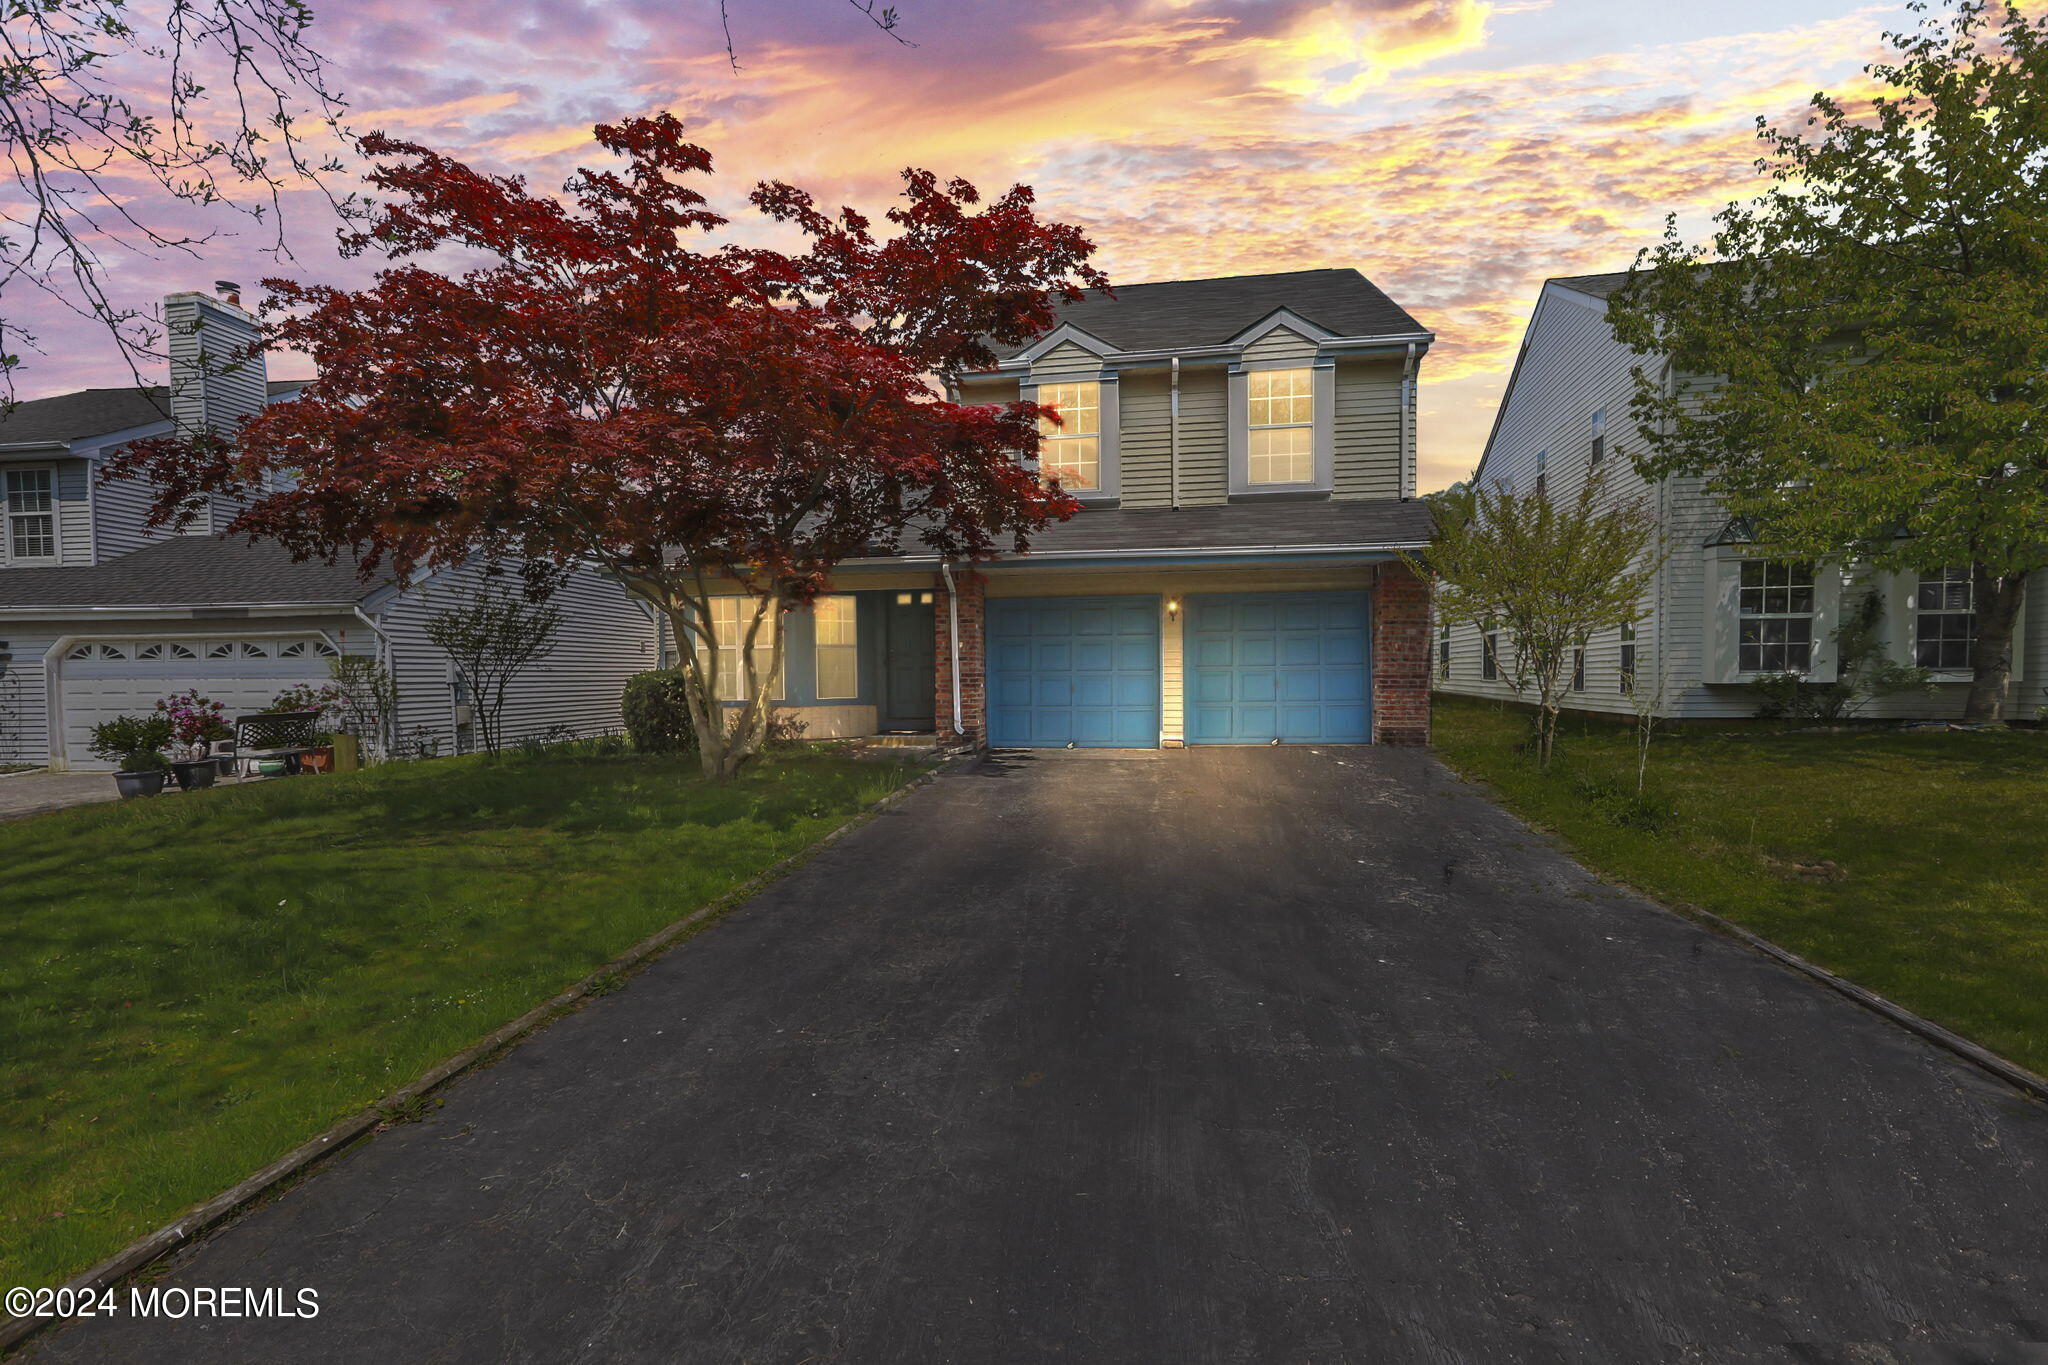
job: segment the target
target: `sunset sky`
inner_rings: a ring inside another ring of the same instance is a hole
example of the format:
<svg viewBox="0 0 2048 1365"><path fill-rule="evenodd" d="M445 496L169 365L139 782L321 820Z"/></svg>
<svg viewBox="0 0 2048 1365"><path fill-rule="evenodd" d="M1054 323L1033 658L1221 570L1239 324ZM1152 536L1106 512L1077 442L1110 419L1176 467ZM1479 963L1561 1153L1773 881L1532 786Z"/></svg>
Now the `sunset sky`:
<svg viewBox="0 0 2048 1365"><path fill-rule="evenodd" d="M1425 489L1462 477L1475 463L1526 317L1544 277L1624 267L1671 211L1696 228L1724 200L1753 192L1754 117L1792 118L1816 88L1847 89L1905 6L1834 0L1496 0L1139 0L1135 3L899 0L903 46L840 0L730 0L738 73L728 64L715 0L434 0L315 0L316 32L358 132L383 128L553 188L588 154L591 123L670 107L720 161L714 200L728 205L759 177L787 178L830 199L879 208L901 166L920 165L997 190L1017 180L1036 186L1045 212L1084 225L1115 282L1334 266L1358 267L1440 336L1422 376L1421 464ZM336 259L323 200L303 194L287 207L296 260L268 261L247 228L200 259L111 257L115 296L132 305L221 277L351 281L369 267ZM103 335L28 299L7 303L51 353L25 358L23 397L124 380L126 372Z"/></svg>

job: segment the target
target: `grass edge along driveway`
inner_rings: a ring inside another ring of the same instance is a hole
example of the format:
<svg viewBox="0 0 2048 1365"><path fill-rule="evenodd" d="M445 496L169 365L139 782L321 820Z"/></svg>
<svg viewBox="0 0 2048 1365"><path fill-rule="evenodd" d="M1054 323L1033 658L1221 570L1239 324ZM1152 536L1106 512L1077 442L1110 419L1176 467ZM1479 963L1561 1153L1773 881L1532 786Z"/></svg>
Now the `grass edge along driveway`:
<svg viewBox="0 0 2048 1365"><path fill-rule="evenodd" d="M799 852L903 784L909 768L795 750L769 756L725 788L704 783L690 758L549 756L452 759L64 811L0 826L0 1100L11 1120L0 1128L0 1284L55 1285L417 1076L664 927Z"/></svg>
<svg viewBox="0 0 2048 1365"><path fill-rule="evenodd" d="M1624 723L1568 715L1561 724L1559 759L1546 777L1520 745L1530 726L1526 714L1494 703L1437 694L1434 717L1438 755L1455 770L1485 783L1511 811L1554 834L1587 866L1667 902L1706 909L2039 1073L2048 1075L2048 829L2037 813L2048 806L2048 732L2021 730L1968 733L1867 727L1804 733L1767 725L1659 730L1652 746L1645 798L1636 799L1634 737Z"/></svg>

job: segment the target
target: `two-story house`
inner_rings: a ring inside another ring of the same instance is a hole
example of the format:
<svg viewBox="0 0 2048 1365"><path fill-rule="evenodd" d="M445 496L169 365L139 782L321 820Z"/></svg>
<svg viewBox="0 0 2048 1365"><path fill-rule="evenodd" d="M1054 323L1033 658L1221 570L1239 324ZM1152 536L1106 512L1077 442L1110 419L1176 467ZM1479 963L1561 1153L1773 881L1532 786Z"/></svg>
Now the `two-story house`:
<svg viewBox="0 0 2048 1365"><path fill-rule="evenodd" d="M174 293L164 303L171 376L166 387L93 389L20 403L0 426L0 760L73 768L105 767L86 748L94 724L119 715L148 714L160 696L195 688L237 714L261 712L279 692L296 683L325 683L329 657L345 652L376 654L390 667L399 688L396 736L451 752L467 747L474 732L470 711L449 661L425 639L425 622L474 587L480 572L464 567L403 588L387 580L364 581L352 564L295 563L274 545L218 538L235 510L219 500L201 509L184 535L148 528L149 488L137 481L103 479L102 464L129 442L185 430L226 429L267 402L289 401L305 381L267 381L263 355L229 365L255 337L255 319L240 307L234 286L222 282L215 293ZM560 591L566 623L551 657L517 684L507 704L505 734L514 738L562 727L582 732L617 726L623 682L656 662L657 634L649 614L603 576L579 572Z"/></svg>
<svg viewBox="0 0 2048 1365"><path fill-rule="evenodd" d="M778 706L806 722L810 736L936 731L950 742L1012 747L1166 747L1197 744L1427 742L1429 593L1396 556L1427 541L1431 518L1415 494L1416 377L1433 336L1355 269L1328 269L1124 286L1063 307L1056 327L1027 345L1005 348L993 370L947 377L959 402L1039 401L1062 415L1041 437L1037 466L1083 502L1083 511L1035 537L1028 553L967 565L908 554L846 562L817 608L788 617ZM737 656L726 670L727 696L737 695Z"/></svg>
<svg viewBox="0 0 2048 1365"><path fill-rule="evenodd" d="M1595 467L1605 470L1609 497L1641 500L1654 511L1665 558L1632 625L1588 639L1569 678L1568 708L1629 715L1639 701L1660 716L1681 719L1729 719L1756 715L1760 699L1744 685L1766 674L1800 673L1819 683L1836 679L1835 632L1844 607L1868 592L1880 602L1884 645L1893 659L1930 670L1932 694L1909 692L1871 701L1861 713L1874 718L1956 718L1970 679L1971 581L1965 567L1928 564L1909 574L1775 557L1692 476L1645 482L1628 457L1643 446L1630 411L1634 369L1645 361L1616 339L1606 309L1627 276L1622 272L1551 279L1542 289L1474 479L1482 485L1572 499ZM1435 644L1435 686L1442 691L1504 699L1514 696L1505 677L1513 643L1481 626L1439 628ZM2041 683L2048 678L2048 593L2031 590L2016 642L2007 714L2030 717L2044 700ZM1662 384L1685 384L1692 378L1652 364L1646 368Z"/></svg>

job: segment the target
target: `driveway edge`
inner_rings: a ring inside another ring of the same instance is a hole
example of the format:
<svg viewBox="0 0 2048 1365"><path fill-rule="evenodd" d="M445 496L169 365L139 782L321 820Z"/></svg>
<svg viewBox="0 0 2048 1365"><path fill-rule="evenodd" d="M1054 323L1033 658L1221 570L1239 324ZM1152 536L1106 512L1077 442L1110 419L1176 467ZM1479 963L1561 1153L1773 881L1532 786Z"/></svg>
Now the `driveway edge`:
<svg viewBox="0 0 2048 1365"><path fill-rule="evenodd" d="M303 1176L328 1157L395 1120L393 1116L446 1083L502 1053L593 995L594 986L645 965L705 921L739 905L842 837L900 803L961 761L948 759L930 767L870 807L856 813L811 844L782 859L745 882L636 943L610 962L354 1115L344 1119L222 1193L199 1204L59 1287L59 1297L97 1294L205 1233L262 1197ZM42 1317L9 1317L0 1324L0 1355L8 1355L37 1334L72 1320L73 1315ZM963 761L972 766L979 754Z"/></svg>
<svg viewBox="0 0 2048 1365"><path fill-rule="evenodd" d="M1577 855L1563 834L1520 813L1490 782L1464 773L1439 757L1435 760L1447 774L1486 793L1488 801L1517 821L1555 844L1567 859L1603 883L1621 888L1666 912L1694 921L1785 966L1988 1073L2034 1100L2048 1102L2048 1079L2041 1076L1872 991L1842 977L1713 912L1688 903L1668 900L1632 883L1592 867Z"/></svg>

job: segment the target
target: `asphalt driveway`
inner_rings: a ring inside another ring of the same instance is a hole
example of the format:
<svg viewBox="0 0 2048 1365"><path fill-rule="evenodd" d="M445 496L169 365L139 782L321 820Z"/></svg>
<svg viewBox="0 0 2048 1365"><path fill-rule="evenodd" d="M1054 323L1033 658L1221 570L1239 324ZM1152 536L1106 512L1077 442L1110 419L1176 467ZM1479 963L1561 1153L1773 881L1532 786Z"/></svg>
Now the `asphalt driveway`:
<svg viewBox="0 0 2048 1365"><path fill-rule="evenodd" d="M877 819L630 983L451 1088L432 1119L385 1133L194 1249L159 1284L317 1289L314 1320L99 1321L48 1337L46 1360L979 1362L2042 1361L2048 1353L2048 1110L1748 951L1596 882L1424 755L1406 751L1267 749L1015 756L945 779Z"/></svg>

